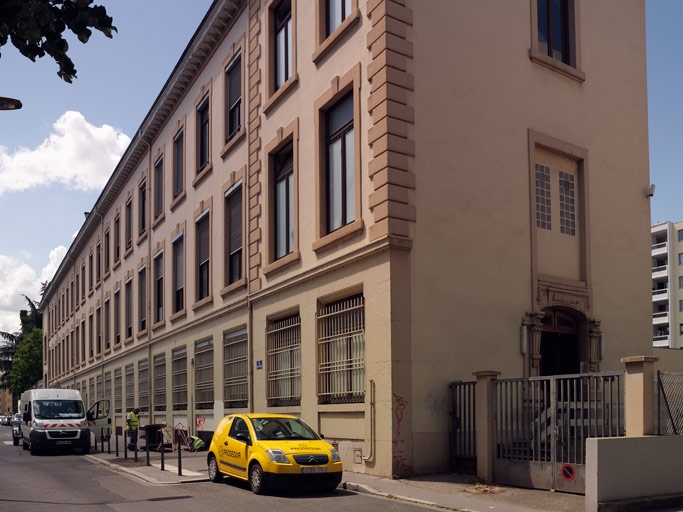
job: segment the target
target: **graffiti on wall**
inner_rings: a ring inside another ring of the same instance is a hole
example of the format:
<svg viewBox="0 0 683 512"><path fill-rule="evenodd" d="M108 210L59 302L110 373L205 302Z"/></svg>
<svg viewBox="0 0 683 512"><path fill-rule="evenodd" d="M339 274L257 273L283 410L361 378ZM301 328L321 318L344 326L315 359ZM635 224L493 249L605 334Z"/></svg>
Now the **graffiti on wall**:
<svg viewBox="0 0 683 512"><path fill-rule="evenodd" d="M408 402L401 396L393 392L394 406L393 410L395 421L395 433L392 440L393 450L393 471L396 476L409 476L413 474L413 467L407 463L408 461L404 451L405 439L402 438L401 431L404 412L407 408Z"/></svg>
<svg viewBox="0 0 683 512"><path fill-rule="evenodd" d="M196 415L195 420L196 429L199 430L206 430L206 418L202 416L198 415Z"/></svg>

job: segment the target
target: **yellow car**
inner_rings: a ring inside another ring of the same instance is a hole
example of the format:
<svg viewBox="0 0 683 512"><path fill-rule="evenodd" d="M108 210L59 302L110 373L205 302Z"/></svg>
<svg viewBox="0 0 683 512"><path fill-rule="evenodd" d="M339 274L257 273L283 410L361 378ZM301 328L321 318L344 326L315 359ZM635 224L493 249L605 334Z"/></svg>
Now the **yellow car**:
<svg viewBox="0 0 683 512"><path fill-rule="evenodd" d="M248 481L251 489L255 494L260 494L271 488L286 488L297 486L321 489L332 492L342 480L342 464L338 451L298 417L284 414L252 414L230 414L221 419L212 437L207 458L209 479L218 483L224 475Z"/></svg>

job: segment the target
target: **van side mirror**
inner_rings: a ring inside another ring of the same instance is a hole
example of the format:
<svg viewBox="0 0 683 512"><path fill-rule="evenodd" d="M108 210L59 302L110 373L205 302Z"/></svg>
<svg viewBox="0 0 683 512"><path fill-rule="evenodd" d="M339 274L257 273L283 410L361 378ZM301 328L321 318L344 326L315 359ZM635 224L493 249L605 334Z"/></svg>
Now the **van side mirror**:
<svg viewBox="0 0 683 512"><path fill-rule="evenodd" d="M31 412L24 412L22 416L22 421L27 422L31 420L30 413Z"/></svg>
<svg viewBox="0 0 683 512"><path fill-rule="evenodd" d="M88 421L93 421L95 420L94 415L92 411L88 411L86 415Z"/></svg>

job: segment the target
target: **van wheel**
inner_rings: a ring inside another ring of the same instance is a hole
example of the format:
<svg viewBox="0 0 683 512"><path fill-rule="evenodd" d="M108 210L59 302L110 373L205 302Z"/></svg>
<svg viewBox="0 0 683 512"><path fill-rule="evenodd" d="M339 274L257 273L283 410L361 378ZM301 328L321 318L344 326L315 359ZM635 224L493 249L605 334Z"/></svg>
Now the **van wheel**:
<svg viewBox="0 0 683 512"><path fill-rule="evenodd" d="M210 453L208 463L208 475L211 481L215 483L222 481L223 475L219 470L217 465L217 461L214 455Z"/></svg>
<svg viewBox="0 0 683 512"><path fill-rule="evenodd" d="M83 446L82 449L82 453L85 455L90 453L91 447L90 443L87 443L89 444Z"/></svg>
<svg viewBox="0 0 683 512"><path fill-rule="evenodd" d="M34 443L30 443L29 448L30 453L32 456L37 455L38 451L35 447Z"/></svg>
<svg viewBox="0 0 683 512"><path fill-rule="evenodd" d="M253 493L257 494L261 494L265 493L266 489L265 475L261 467L258 463L254 463L249 470L249 481L250 487Z"/></svg>

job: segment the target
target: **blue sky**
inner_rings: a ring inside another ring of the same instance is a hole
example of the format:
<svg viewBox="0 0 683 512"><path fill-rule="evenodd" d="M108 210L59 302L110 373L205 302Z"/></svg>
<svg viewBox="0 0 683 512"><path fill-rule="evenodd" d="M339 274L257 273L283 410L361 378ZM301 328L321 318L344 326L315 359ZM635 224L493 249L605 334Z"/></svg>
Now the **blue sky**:
<svg viewBox="0 0 683 512"><path fill-rule="evenodd" d="M84 220L84 212L90 210L123 151L135 133L209 7L212 0L98 0L114 19L118 32L111 40L96 32L86 46L73 39L70 43L70 55L79 73L73 84L67 84L57 77L57 66L50 58L43 58L34 63L23 57L10 44L0 47L0 95L22 99L23 109L12 112L0 112L0 331L14 332L19 329L19 310L27 308L24 294L38 302L41 282L50 279ZM680 43L680 21L683 17L683 0L646 0L650 153L651 182L658 186L651 202L652 221L683 220L683 205L676 192L683 189L682 155L678 148L683 141L683 96L680 89L683 67L677 48Z"/></svg>

